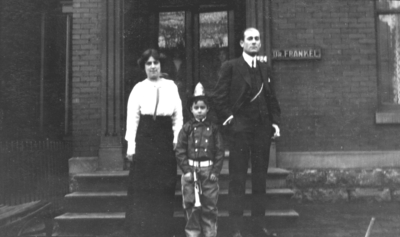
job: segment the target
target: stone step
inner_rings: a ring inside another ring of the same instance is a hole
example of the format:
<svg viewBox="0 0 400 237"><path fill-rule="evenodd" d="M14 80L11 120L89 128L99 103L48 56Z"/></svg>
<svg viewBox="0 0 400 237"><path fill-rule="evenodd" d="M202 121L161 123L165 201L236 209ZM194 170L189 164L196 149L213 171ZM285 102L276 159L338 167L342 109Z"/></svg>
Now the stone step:
<svg viewBox="0 0 400 237"><path fill-rule="evenodd" d="M265 217L268 218L294 218L294 219L299 217L299 214L295 211L291 209L287 209L289 210L266 210L265 213ZM221 211L219 211L218 216L219 217L229 217L229 212L225 210ZM180 217L184 218L184 212L182 211L175 211L174 213L174 217ZM244 217L251 217L251 211L249 210L245 210L243 214Z"/></svg>
<svg viewBox="0 0 400 237"><path fill-rule="evenodd" d="M95 236L99 235L101 236L105 236L116 231L116 230L120 230L123 226L123 221L125 217L125 213L121 212L107 213L96 212L98 213L66 213L62 215L55 217L55 221L57 227L53 236L84 236L89 234Z"/></svg>
<svg viewBox="0 0 400 237"><path fill-rule="evenodd" d="M99 235L103 236L122 229L125 216L125 212L102 213L66 213L55 218L58 228L54 236ZM266 210L265 215L265 221L280 219L290 221L295 221L299 216L298 212L288 209L290 210ZM183 211L176 211L174 214L175 228L177 233L182 233L184 221L183 215ZM229 214L227 211L219 211L219 224L227 225ZM245 218L249 218L252 214L248 209L244 213Z"/></svg>
<svg viewBox="0 0 400 237"><path fill-rule="evenodd" d="M83 191L123 191L127 189L127 185L128 175L129 171L98 171L91 173L80 173L71 175L70 182L70 192ZM269 168L266 182L267 188L283 188L287 186L286 179L290 172L284 169L276 168ZM221 187L225 184L222 182L228 182L228 166L227 162L224 162L224 167L221 173L220 178L220 185ZM179 176L181 173L180 169L177 169L177 175ZM248 169L248 174L251 174L251 169ZM180 179L177 177L178 182Z"/></svg>
<svg viewBox="0 0 400 237"><path fill-rule="evenodd" d="M118 191L114 192L76 192L65 195L66 205L66 210L69 212L75 212L79 213L90 212L115 212L122 211L126 210L127 202L127 191ZM278 200L289 199L293 196L294 192L289 189L266 189L266 203L274 199L280 199ZM219 209L222 210L227 209L228 205L228 190L220 190L220 194L218 204ZM182 201L181 190L177 189L175 193L176 195L175 202L175 206L180 209ZM248 194L246 198L250 204L251 197L248 195L251 194L251 189L246 189L246 194Z"/></svg>

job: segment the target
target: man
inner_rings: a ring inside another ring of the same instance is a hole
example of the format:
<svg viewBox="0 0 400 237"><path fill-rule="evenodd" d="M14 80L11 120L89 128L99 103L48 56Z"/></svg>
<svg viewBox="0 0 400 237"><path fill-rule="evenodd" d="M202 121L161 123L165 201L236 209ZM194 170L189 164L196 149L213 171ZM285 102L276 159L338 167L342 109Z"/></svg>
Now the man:
<svg viewBox="0 0 400 237"><path fill-rule="evenodd" d="M222 66L221 73L214 91L214 101L218 116L224 126L228 126L233 137L230 149L229 168L230 177L229 194L231 207L229 213L232 220L233 236L238 237L242 236L243 216L246 178L249 160L251 160L252 168L252 198L251 207L252 217L256 226L251 228L254 236L272 236L265 227L262 220L265 213L265 206L266 178L269 160L269 154L272 134L277 137L281 134L278 126L280 118L280 108L274 90L273 83L268 75L267 63L256 60L261 47L260 34L256 28L249 28L244 31L240 44L243 49L242 57L225 62Z"/></svg>

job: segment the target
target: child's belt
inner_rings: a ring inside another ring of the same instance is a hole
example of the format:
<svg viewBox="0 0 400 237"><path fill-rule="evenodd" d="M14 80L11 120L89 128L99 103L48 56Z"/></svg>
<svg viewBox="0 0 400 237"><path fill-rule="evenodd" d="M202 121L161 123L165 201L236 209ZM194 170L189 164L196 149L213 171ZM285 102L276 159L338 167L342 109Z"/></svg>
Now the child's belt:
<svg viewBox="0 0 400 237"><path fill-rule="evenodd" d="M209 160L203 161L197 161L189 159L188 162L190 166L197 167L206 167L211 166L213 165L213 161Z"/></svg>

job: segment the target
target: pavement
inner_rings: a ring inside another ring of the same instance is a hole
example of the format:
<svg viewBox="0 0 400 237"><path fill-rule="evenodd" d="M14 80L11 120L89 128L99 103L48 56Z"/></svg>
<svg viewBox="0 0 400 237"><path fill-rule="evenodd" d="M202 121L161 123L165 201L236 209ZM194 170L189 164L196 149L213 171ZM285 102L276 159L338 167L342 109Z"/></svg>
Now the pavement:
<svg viewBox="0 0 400 237"><path fill-rule="evenodd" d="M267 223L267 227L270 232L277 234L277 237L365 237L372 218L375 219L370 229L370 233L368 237L400 237L400 202L394 202L370 203L366 202L332 203L294 203L290 202L290 207L297 211L300 216L296 221L290 220L273 220ZM219 225L218 237L230 237L231 226L224 225L225 221L221 221L221 225ZM243 237L258 237L250 234L249 231L245 231ZM247 227L254 226L248 220ZM183 232L182 234L175 237L184 237Z"/></svg>
<svg viewBox="0 0 400 237"><path fill-rule="evenodd" d="M332 204L328 203L318 204L295 204L291 206L301 215L296 222L279 222L266 224L271 232L276 232L279 237L366 237L366 233L372 217L376 218L371 228L369 237L400 237L400 202L394 202L374 203L362 202L357 203L348 203Z"/></svg>
<svg viewBox="0 0 400 237"><path fill-rule="evenodd" d="M400 202L391 201L393 202L372 203L364 202L353 203L355 202L343 203L296 203L290 202L289 206L298 212L300 216L296 221L276 221L278 220L267 222L268 231L277 233L277 237L366 237L366 233L371 220L374 216L375 220L371 228L369 237L400 237ZM229 237L230 227L221 223L219 230L218 237ZM94 235L77 235L80 237L94 237ZM248 234L242 237L259 237ZM115 234L106 237L122 237ZM35 236L44 236L44 234L34 235Z"/></svg>

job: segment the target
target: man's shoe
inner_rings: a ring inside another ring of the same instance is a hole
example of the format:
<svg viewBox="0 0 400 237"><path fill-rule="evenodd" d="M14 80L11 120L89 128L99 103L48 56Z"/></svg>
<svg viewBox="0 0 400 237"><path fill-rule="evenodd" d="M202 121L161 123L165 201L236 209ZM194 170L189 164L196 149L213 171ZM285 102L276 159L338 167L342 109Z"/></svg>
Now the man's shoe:
<svg viewBox="0 0 400 237"><path fill-rule="evenodd" d="M238 230L236 231L234 231L232 235L232 237L243 237L240 231Z"/></svg>

